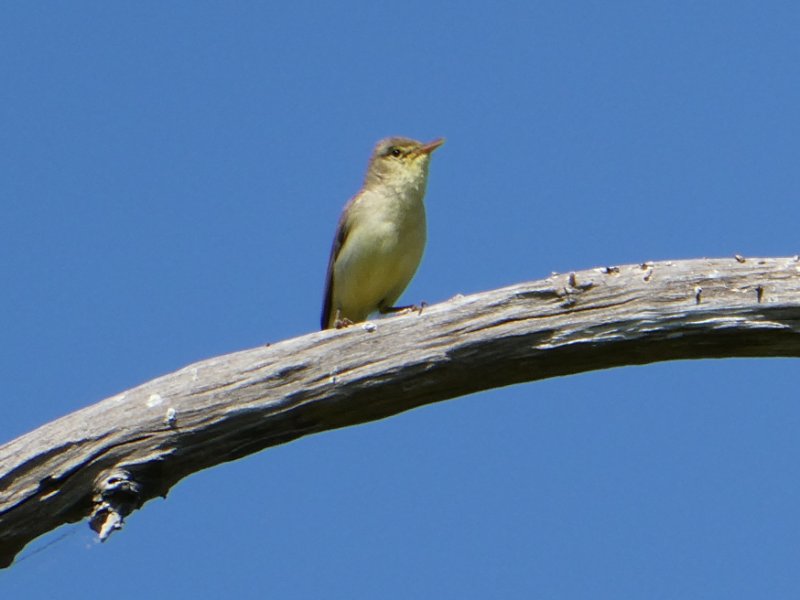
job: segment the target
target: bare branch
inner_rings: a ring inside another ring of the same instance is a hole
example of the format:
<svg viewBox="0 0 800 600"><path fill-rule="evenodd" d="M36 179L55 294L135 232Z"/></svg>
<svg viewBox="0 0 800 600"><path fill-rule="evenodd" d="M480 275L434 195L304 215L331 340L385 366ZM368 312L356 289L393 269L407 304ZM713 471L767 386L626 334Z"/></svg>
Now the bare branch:
<svg viewBox="0 0 800 600"><path fill-rule="evenodd" d="M490 388L604 368L677 359L772 356L800 356L800 258L746 259L738 256L727 259L676 261L588 270L451 300L416 313L357 325L341 331L330 330L199 362L83 409L0 446L0 566L8 566L27 542L62 524L90 517L90 523L103 539L121 526L125 516L153 497L164 496L175 483L190 473L313 433L387 417L415 407Z"/></svg>

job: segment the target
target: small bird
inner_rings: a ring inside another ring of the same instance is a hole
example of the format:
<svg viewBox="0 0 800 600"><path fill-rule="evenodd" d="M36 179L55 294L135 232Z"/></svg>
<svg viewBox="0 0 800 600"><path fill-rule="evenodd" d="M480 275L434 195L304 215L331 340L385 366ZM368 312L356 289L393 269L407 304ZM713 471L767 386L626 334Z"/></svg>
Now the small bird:
<svg viewBox="0 0 800 600"><path fill-rule="evenodd" d="M409 308L393 306L412 278L421 260L426 241L426 220L423 199L425 194L431 153L444 143L444 138L425 143L402 137L390 137L378 142L371 156L362 189L344 206L334 238L327 271L321 323L322 329L345 326L366 320L372 312L390 313Z"/></svg>

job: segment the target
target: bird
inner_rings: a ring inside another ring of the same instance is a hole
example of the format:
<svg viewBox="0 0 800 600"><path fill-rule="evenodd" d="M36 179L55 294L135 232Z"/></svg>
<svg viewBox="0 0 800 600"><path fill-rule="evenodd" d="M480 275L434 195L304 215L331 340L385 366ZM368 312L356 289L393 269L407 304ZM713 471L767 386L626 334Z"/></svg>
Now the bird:
<svg viewBox="0 0 800 600"><path fill-rule="evenodd" d="M399 307L393 306L413 277L420 263L426 242L426 220L424 202L431 154L445 142L442 137L426 143L403 137L389 137L379 141L372 152L362 188L345 205L336 228L328 264L321 321L321 329L344 327L365 320L376 311L384 314L415 307Z"/></svg>

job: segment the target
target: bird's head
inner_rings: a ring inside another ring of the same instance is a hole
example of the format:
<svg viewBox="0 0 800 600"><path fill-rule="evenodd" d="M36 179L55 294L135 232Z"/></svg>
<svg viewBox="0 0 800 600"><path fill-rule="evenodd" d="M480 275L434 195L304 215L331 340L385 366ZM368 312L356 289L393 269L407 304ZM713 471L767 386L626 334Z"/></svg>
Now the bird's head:
<svg viewBox="0 0 800 600"><path fill-rule="evenodd" d="M378 142L371 156L365 182L366 186L379 185L390 186L398 190L409 188L424 189L426 182L431 153L445 142L443 138L437 139L427 143L400 137L389 137Z"/></svg>

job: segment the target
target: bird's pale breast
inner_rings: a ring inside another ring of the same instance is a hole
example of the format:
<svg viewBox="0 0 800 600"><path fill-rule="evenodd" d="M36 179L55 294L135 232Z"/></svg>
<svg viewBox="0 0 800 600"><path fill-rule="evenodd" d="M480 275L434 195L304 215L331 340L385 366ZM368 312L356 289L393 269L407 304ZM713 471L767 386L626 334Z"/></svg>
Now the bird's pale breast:
<svg viewBox="0 0 800 600"><path fill-rule="evenodd" d="M373 192L359 199L352 207L351 228L336 260L334 270L333 306L340 309L342 316L354 321L362 321L379 308L393 305L410 281L419 265L424 250L426 234L425 212L421 193L404 197Z"/></svg>

